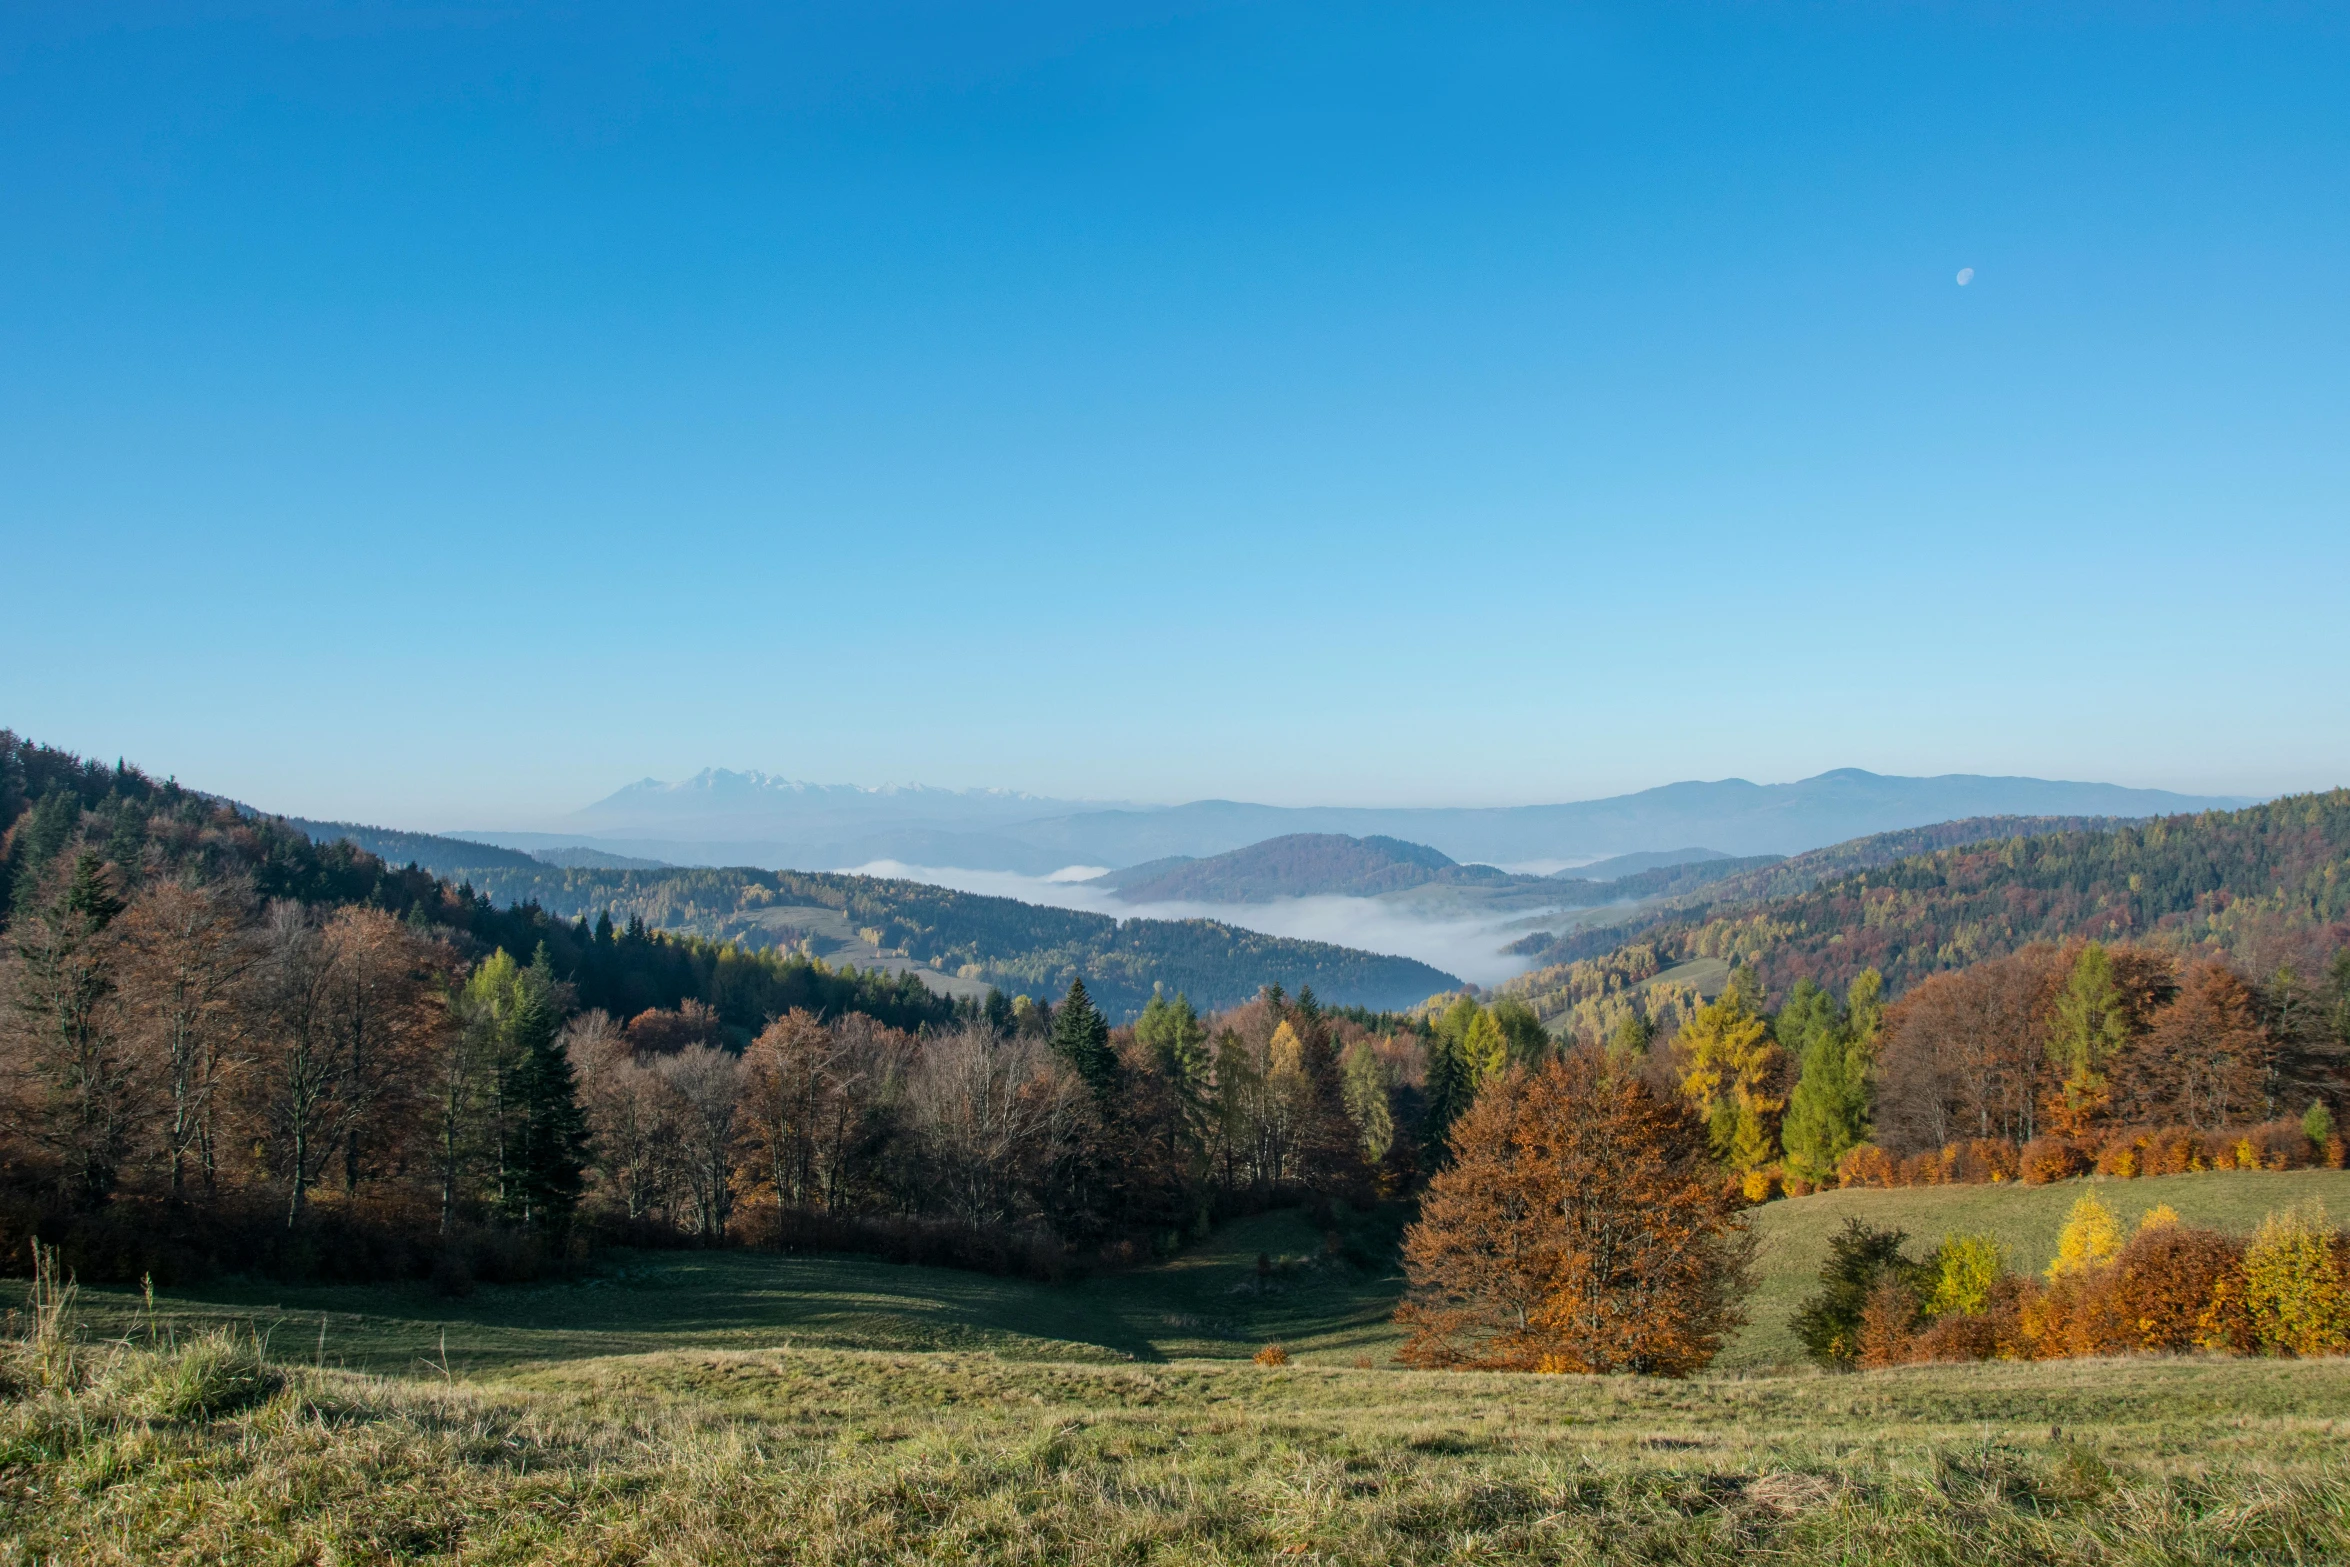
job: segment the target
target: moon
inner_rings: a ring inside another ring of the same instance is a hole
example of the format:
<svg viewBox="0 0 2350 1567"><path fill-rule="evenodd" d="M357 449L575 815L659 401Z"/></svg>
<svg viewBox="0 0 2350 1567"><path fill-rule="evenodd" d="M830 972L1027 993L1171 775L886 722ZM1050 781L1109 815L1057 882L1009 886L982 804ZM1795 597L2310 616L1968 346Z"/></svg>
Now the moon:
<svg viewBox="0 0 2350 1567"><path fill-rule="evenodd" d="M1963 287L1970 284L1975 274L1973 267L1962 267L1956 274L1956 285Z"/></svg>

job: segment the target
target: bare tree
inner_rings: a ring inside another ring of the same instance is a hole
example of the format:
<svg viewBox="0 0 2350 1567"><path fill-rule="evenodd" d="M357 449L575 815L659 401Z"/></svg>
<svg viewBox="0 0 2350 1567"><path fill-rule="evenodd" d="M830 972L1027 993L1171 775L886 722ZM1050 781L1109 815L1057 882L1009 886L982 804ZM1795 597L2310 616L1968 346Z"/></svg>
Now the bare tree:
<svg viewBox="0 0 2350 1567"><path fill-rule="evenodd" d="M207 1193L215 1189L217 1172L214 1102L223 1074L233 1069L241 1033L240 988L252 963L253 948L243 924L247 903L242 888L169 881L150 886L132 905L117 927L124 946L124 990L136 999L132 1026L165 1081L170 1106L162 1140L172 1198L184 1196L187 1162L193 1157Z"/></svg>
<svg viewBox="0 0 2350 1567"><path fill-rule="evenodd" d="M971 1023L953 1033L927 1040L910 1073L906 1098L908 1125L920 1154L923 1196L959 1222L976 1228L1010 1223L1021 1216L1024 1176L1032 1168L1052 1117L1051 1098L1027 1092L1046 1062L1044 1046L1031 1035L1001 1035L983 1023Z"/></svg>
<svg viewBox="0 0 2350 1567"><path fill-rule="evenodd" d="M679 1166L693 1205L691 1230L713 1241L723 1237L731 1206L730 1175L733 1161L735 1121L743 1077L742 1061L732 1053L707 1045L693 1045L658 1060L653 1067L672 1100L681 1156Z"/></svg>

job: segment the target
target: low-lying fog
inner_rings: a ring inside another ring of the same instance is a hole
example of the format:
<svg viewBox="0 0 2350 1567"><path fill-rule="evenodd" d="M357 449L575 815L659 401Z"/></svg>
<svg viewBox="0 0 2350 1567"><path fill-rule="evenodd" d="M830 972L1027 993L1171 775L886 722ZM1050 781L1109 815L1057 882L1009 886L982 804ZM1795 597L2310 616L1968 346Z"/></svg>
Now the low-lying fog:
<svg viewBox="0 0 2350 1567"><path fill-rule="evenodd" d="M1523 931L1505 929L1509 922L1525 918L1522 910L1483 919L1439 921L1415 917L1408 908L1380 899L1339 896L1297 897L1258 905L1184 902L1128 903L1084 879L1101 873L1100 867L1070 867L1049 876L917 865L884 859L852 868L857 874L904 879L974 893L1125 918L1183 919L1205 918L1276 936L1315 940L1420 960L1478 985L1494 985L1526 969L1526 960L1499 951Z"/></svg>

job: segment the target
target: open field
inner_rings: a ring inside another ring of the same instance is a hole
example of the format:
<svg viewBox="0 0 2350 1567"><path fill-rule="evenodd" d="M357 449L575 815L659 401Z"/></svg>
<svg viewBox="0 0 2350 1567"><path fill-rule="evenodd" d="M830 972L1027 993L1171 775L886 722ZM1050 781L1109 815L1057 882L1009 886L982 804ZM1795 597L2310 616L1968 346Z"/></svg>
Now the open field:
<svg viewBox="0 0 2350 1567"><path fill-rule="evenodd" d="M1348 1367L1364 1355L1384 1366L1402 1339L1388 1319L1402 1286L1387 1259L1404 1215L1390 1209L1345 1219L1348 1250L1373 1266L1326 1254L1326 1237L1293 1211L1228 1223L1208 1242L1156 1268L1058 1286L850 1257L777 1256L747 1251L621 1253L581 1281L481 1290L455 1301L417 1285L370 1287L222 1283L163 1295L158 1319L184 1332L227 1322L265 1333L281 1352L349 1369L399 1373L446 1361L454 1372L485 1371L531 1362L691 1348L749 1350L783 1346L902 1351L986 1351L1015 1358L1111 1362L1244 1357L1276 1340L1304 1362ZM2067 1209L2094 1185L2128 1226L2154 1204L2168 1202L2190 1223L2248 1232L2266 1212L2315 1197L2350 1218L2350 1171L2212 1173L2144 1180L1834 1192L1762 1206L1752 1218L1762 1245L1752 1324L1724 1350L1719 1370L1757 1370L1801 1359L1786 1323L1815 1284L1830 1235L1849 1217L1908 1229L1920 1252L1951 1231L1992 1233L2009 1246L2017 1267L2044 1267ZM145 1324L145 1308L133 1290L85 1290L86 1317L99 1335L121 1335Z"/></svg>
<svg viewBox="0 0 2350 1567"><path fill-rule="evenodd" d="M585 1281L441 1299L423 1290L222 1286L144 1302L122 1290L83 1293L89 1387L0 1401L0 1561L514 1562L1285 1561L2302 1562L2350 1559L2350 1363L2185 1359L1927 1367L1841 1377L1763 1367L1790 1354L1784 1322L1845 1216L1902 1224L1928 1245L1946 1229L1989 1229L2036 1265L2083 1182L2062 1185L1838 1193L1770 1205L1756 1214L1766 1261L1757 1322L1710 1375L1681 1383L1420 1373L1391 1368L1393 1272L1326 1254L1325 1238L1293 1212L1244 1220L1164 1267L1056 1287L849 1258L720 1253L630 1254ZM2162 1200L2195 1221L2245 1228L2268 1209L2317 1195L2350 1212L2350 1174L2302 1171L2104 1183L2124 1221ZM175 1419L154 1391L208 1324L265 1342L277 1390L239 1410ZM1361 1260L1391 1246L1399 1211L1352 1218L1343 1242ZM1272 1371L1241 1358L1271 1339L1293 1347L1298 1363Z"/></svg>

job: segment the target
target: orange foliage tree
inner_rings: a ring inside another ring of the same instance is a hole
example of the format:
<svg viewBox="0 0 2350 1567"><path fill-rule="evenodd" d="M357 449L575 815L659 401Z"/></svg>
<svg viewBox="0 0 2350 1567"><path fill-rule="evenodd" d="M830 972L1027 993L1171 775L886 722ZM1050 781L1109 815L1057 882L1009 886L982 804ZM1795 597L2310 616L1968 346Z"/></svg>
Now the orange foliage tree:
<svg viewBox="0 0 2350 1567"><path fill-rule="evenodd" d="M1708 1154L1705 1126L1686 1105L1661 1097L1595 1049L1581 1047L1529 1074L1518 1068L1491 1083L1451 1131L1452 1164L1433 1179L1403 1246L1410 1289L1396 1319L1412 1331L1401 1358L1417 1365L1567 1372L1685 1375L1709 1363L1726 1333L1740 1324L1752 1244Z"/></svg>

